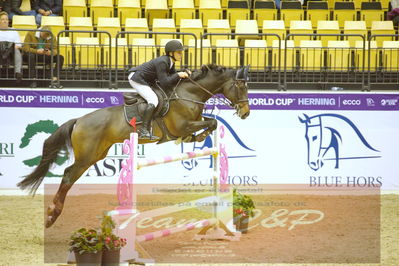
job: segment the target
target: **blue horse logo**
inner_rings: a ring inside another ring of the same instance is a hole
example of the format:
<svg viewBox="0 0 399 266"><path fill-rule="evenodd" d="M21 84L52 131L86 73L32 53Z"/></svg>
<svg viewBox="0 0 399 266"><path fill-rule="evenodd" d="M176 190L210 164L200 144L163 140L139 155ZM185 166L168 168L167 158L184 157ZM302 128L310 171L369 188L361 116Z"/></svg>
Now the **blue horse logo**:
<svg viewBox="0 0 399 266"><path fill-rule="evenodd" d="M200 150L206 148L213 148L213 137L207 136L204 142L199 143L195 142L191 143L181 143L181 152L185 152L189 150L192 151ZM211 117L216 119L225 126L225 127L230 133L234 138L237 143L245 150L254 152L254 150L248 147L241 139L235 131L228 122L221 117L217 115L211 115L203 114L203 116ZM213 167L212 155L209 156L205 157L195 158L181 161L182 165L188 170L191 170L198 166L198 160L205 161L209 161L209 168ZM256 157L256 155L244 155L236 156L228 155L229 158L241 158Z"/></svg>
<svg viewBox="0 0 399 266"><path fill-rule="evenodd" d="M356 125L349 119L343 115L335 114L321 114L310 117L304 113L303 117L298 117L300 122L306 125L305 138L307 142L307 162L310 168L316 171L324 166L324 161L329 160L335 160L335 168L338 169L340 160L347 159L362 159L379 158L382 156L364 156L342 157L340 155L340 149L342 145L342 138L340 133L337 129L332 127L334 120L342 121L353 130L364 147L374 152L380 152L370 145ZM332 158L325 158L327 154L332 149L334 157ZM327 119L332 118L334 119Z"/></svg>

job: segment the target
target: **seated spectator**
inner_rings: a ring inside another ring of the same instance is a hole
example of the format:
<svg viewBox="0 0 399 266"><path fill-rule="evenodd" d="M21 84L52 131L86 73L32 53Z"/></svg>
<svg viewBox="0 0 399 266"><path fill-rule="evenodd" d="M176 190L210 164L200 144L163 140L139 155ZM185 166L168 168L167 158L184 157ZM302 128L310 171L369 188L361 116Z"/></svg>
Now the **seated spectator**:
<svg viewBox="0 0 399 266"><path fill-rule="evenodd" d="M392 0L390 1L391 5L391 11L387 13L388 20L392 20L395 27L398 27L399 25L399 0Z"/></svg>
<svg viewBox="0 0 399 266"><path fill-rule="evenodd" d="M41 24L41 20L42 16L58 16L62 14L61 9L62 11L62 0L38 0L37 9L36 8L37 13L36 18L36 24L40 26Z"/></svg>
<svg viewBox="0 0 399 266"><path fill-rule="evenodd" d="M9 14L9 19L12 20L13 15L27 15L36 16L36 12L37 4L36 0L5 0L6 2L9 1L10 3L11 11Z"/></svg>
<svg viewBox="0 0 399 266"><path fill-rule="evenodd" d="M13 30L8 30L9 21L7 12L2 11L0 14L0 42L2 42L3 51L0 52L2 56L8 57L14 55L14 65L15 75L18 83L20 83L22 78L22 72L21 74L22 66L22 58L20 50L21 48L21 42L20 37L17 31Z"/></svg>
<svg viewBox="0 0 399 266"><path fill-rule="evenodd" d="M36 65L38 62L42 62L46 64L50 64L52 59L55 64L56 62L56 67L54 68L52 80L53 80L51 87L61 88L58 84L57 69L62 69L64 58L61 54L58 58L57 53L58 51L56 37L52 37L50 33L52 29L48 26L45 26L39 29L42 31L30 32L26 35L22 49L24 52L24 60L28 62L29 68L29 76L35 78L36 78ZM36 87L36 82L31 83L31 87Z"/></svg>

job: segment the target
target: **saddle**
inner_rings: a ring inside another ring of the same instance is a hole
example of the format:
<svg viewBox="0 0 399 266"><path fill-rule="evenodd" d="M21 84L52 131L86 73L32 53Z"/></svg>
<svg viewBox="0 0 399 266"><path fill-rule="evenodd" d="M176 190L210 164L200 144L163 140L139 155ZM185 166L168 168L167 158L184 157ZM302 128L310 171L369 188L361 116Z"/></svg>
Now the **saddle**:
<svg viewBox="0 0 399 266"><path fill-rule="evenodd" d="M127 92L123 94L124 98L124 115L126 120L130 125L130 121L135 117L136 121L135 124L141 124L143 121L142 117L147 104L146 100L140 96L137 92ZM158 85L154 86L151 86L158 98L159 103L157 107L154 112L153 119L157 118L161 118L166 115L169 110L169 101L167 96L165 92Z"/></svg>

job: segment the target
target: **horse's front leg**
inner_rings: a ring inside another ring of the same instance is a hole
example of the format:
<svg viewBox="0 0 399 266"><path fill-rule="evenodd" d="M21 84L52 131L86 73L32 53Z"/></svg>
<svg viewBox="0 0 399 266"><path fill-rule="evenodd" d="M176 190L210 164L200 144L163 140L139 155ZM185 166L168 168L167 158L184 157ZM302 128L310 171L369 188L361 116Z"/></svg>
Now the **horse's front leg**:
<svg viewBox="0 0 399 266"><path fill-rule="evenodd" d="M186 129L189 133L190 135L200 130L204 130L204 131L197 135L190 138L185 139L183 138L185 142L200 142L204 141L206 137L214 131L217 127L217 123L216 119L205 117L203 117L204 121L188 121L186 125Z"/></svg>

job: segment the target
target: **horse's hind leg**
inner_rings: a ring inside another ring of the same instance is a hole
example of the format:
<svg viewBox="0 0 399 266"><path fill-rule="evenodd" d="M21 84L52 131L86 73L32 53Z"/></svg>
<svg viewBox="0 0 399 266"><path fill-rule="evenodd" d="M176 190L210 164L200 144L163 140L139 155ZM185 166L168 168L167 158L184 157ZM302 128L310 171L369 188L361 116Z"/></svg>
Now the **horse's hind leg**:
<svg viewBox="0 0 399 266"><path fill-rule="evenodd" d="M65 169L63 178L60 185L58 190L53 200L53 204L48 207L47 211L47 215L46 228L50 227L56 220L61 213L63 208L66 195L69 190L72 186L90 165L83 163L75 162L74 164Z"/></svg>

